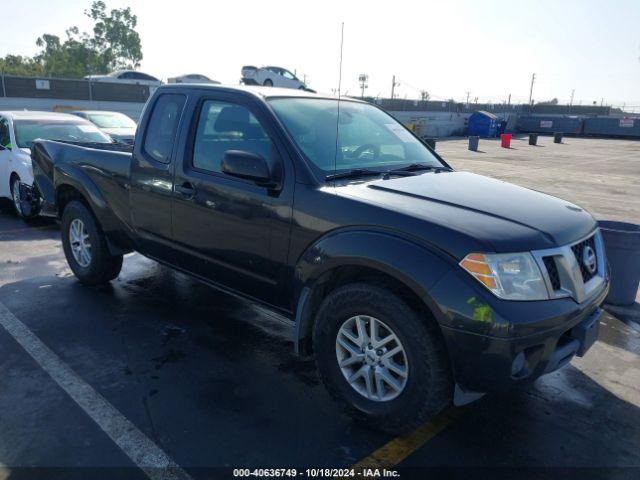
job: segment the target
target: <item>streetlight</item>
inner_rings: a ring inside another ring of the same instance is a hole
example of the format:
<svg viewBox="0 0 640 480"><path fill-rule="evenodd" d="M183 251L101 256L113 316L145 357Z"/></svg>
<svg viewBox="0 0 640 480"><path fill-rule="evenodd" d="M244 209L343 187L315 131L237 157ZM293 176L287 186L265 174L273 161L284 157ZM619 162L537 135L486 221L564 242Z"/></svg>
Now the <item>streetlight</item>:
<svg viewBox="0 0 640 480"><path fill-rule="evenodd" d="M359 80L361 91L361 98L364 98L364 92L368 87L368 75L366 74L360 74L359 76Z"/></svg>

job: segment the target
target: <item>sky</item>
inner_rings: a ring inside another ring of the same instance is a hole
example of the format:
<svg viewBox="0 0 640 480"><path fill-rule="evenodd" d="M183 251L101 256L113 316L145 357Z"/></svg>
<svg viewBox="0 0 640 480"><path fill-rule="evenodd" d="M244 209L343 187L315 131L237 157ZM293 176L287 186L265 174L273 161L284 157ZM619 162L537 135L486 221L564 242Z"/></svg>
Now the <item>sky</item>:
<svg viewBox="0 0 640 480"><path fill-rule="evenodd" d="M309 86L321 92L330 92L338 87L341 25L344 21L342 94L359 95L358 74L368 74L367 96L390 97L393 75L399 84L394 92L401 98L419 98L421 89L428 91L433 99L464 101L468 98L495 103L528 101L532 73L536 74L533 97L537 102L555 98L566 104L575 90L573 104L607 104L632 106L640 112L640 0L500 0L399 1L395 0L289 1L105 0L108 8L130 7L137 16L144 57L140 70L162 79L186 73L201 73L224 83L237 84L242 65L279 65L306 77ZM33 55L37 50L35 39L44 32L64 36L65 29L74 24L87 31L92 24L83 14L92 0L0 0L5 16L0 37L0 57L9 54Z"/></svg>

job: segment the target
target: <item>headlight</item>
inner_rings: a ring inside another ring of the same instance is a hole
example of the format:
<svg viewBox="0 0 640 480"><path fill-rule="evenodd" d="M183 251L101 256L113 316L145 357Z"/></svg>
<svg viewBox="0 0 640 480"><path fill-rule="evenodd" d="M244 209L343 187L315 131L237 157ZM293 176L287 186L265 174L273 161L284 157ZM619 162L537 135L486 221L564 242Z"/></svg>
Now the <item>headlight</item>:
<svg viewBox="0 0 640 480"><path fill-rule="evenodd" d="M475 278L499 298L510 300L544 300L549 299L547 289L541 271L530 253L489 254L471 253L460 262L460 266Z"/></svg>

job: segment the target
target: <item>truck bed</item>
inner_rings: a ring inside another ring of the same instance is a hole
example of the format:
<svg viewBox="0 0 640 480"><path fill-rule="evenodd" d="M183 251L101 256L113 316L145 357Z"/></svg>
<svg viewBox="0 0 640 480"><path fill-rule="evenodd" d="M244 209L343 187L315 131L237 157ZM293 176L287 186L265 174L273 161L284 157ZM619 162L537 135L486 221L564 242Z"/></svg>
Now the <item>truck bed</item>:
<svg viewBox="0 0 640 480"><path fill-rule="evenodd" d="M116 210L118 205L126 204L127 191L125 186L129 177L132 152L132 146L116 144L85 143L42 140L34 143L31 154L34 173L34 181L41 199L41 213L47 215L56 215L58 211L56 195L56 187L68 171L74 170L83 177L88 177L86 185L96 185L101 192L109 192L110 206L116 213L125 214Z"/></svg>

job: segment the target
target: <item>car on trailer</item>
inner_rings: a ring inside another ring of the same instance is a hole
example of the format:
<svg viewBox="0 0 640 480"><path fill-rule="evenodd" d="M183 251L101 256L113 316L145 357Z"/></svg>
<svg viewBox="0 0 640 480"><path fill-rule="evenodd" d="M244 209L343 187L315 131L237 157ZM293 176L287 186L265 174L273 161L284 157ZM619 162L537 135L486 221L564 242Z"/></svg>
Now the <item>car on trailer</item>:
<svg viewBox="0 0 640 480"><path fill-rule="evenodd" d="M241 83L248 85L259 85L273 87L277 87L299 89L306 90L307 88L304 82L298 79L295 74L284 68L275 66L267 66L259 68L254 66L243 66L241 72L242 76Z"/></svg>

